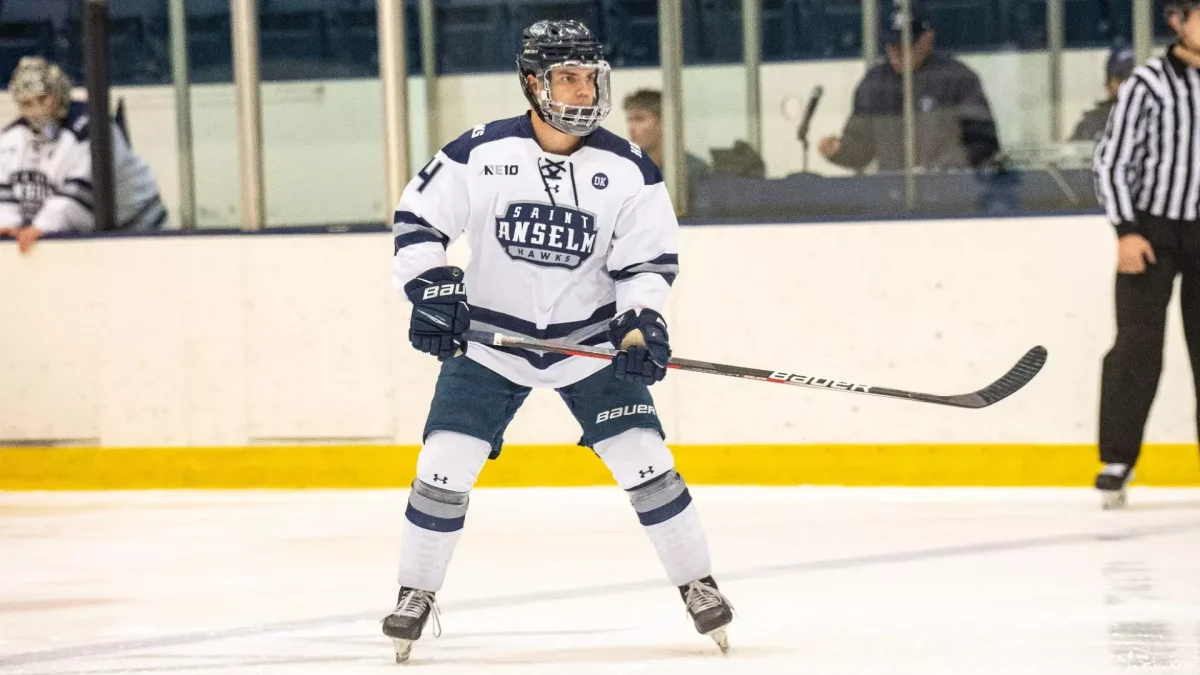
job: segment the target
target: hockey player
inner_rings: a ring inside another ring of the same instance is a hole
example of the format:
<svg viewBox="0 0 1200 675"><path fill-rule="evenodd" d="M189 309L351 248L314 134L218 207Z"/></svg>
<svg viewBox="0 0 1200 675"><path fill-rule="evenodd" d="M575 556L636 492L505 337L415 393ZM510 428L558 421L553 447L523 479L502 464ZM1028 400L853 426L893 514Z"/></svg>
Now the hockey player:
<svg viewBox="0 0 1200 675"><path fill-rule="evenodd" d="M432 612L437 629L435 594L441 588L468 509L468 495L486 461L499 455L505 430L532 387L555 388L583 429L580 445L591 448L626 492L672 584L677 586L697 630L728 649L725 627L733 618L732 608L713 580L706 537L682 476L677 473L647 386L664 378L670 350L663 313L678 267L676 218L659 170L638 147L599 127L611 109L610 70L597 39L576 21L539 21L525 30L517 62L521 85L533 111L514 118L479 125L443 148L406 187L394 216L394 285L413 303L409 336L413 346L442 360L403 525L398 580L401 587L396 608L382 621L384 634L394 639L397 662L404 662ZM467 327L593 345L608 341L623 350L610 362L465 343ZM466 270L447 265L446 246L465 233L473 256Z"/></svg>
<svg viewBox="0 0 1200 675"><path fill-rule="evenodd" d="M26 252L46 233L94 231L91 152L85 104L70 101L70 80L58 66L40 57L21 58L8 87L18 105L21 117L0 132L0 236L16 237L22 252ZM132 152L122 133L118 130L112 135L116 186L116 222L119 229L144 230L160 229L167 218L156 184L146 164Z"/></svg>

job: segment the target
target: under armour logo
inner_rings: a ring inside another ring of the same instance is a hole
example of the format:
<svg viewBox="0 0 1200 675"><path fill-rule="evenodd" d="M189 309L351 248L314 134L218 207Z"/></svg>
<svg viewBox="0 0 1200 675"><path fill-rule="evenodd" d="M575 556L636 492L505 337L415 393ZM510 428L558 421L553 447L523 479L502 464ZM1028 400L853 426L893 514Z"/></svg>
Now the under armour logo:
<svg viewBox="0 0 1200 675"><path fill-rule="evenodd" d="M649 475L653 475L654 471L653 466L649 466L644 470L639 470L639 475L642 479Z"/></svg>
<svg viewBox="0 0 1200 675"><path fill-rule="evenodd" d="M566 164L567 160L555 161L547 159L543 159L543 163L540 164L541 173L546 180L559 180L561 174L566 171Z"/></svg>
<svg viewBox="0 0 1200 675"><path fill-rule="evenodd" d="M436 472L433 476L433 482L437 483L448 484L448 477L443 476L439 476Z"/></svg>

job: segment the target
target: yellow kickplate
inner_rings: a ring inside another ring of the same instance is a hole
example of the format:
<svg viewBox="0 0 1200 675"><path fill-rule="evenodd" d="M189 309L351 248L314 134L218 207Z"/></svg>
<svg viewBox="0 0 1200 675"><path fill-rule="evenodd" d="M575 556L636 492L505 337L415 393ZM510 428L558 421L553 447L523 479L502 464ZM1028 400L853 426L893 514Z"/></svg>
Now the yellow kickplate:
<svg viewBox="0 0 1200 675"><path fill-rule="evenodd" d="M418 446L307 445L297 446L114 448L0 448L0 490L170 489L197 488L357 488L406 487L413 479ZM1086 445L694 445L673 447L678 469L690 484L755 485L943 486L1089 486L1099 466L1096 447ZM506 446L499 458L487 464L478 483L480 487L576 486L614 484L603 463L588 449L572 446ZM1147 445L1138 464L1135 485L1170 486L1200 486L1200 453L1196 445Z"/></svg>

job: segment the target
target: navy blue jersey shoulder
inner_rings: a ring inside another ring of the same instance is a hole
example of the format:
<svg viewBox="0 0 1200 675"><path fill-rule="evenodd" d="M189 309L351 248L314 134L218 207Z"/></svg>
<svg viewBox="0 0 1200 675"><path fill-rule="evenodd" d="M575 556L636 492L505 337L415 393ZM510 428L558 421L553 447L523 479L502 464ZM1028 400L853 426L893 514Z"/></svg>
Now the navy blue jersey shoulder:
<svg viewBox="0 0 1200 675"><path fill-rule="evenodd" d="M442 151L448 158L457 163L466 164L473 150L483 144L511 137L528 138L533 138L532 126L526 114L518 117L494 121L480 127L476 127L464 133L455 140L445 146Z"/></svg>
<svg viewBox="0 0 1200 675"><path fill-rule="evenodd" d="M86 104L81 102L71 102L68 108L68 113L62 125L63 129L71 133L76 136L78 140L83 141L88 139L89 127L89 120Z"/></svg>
<svg viewBox="0 0 1200 675"><path fill-rule="evenodd" d="M652 159L639 149L635 151L635 146L630 142L605 129L599 128L589 136L586 142L589 147L615 154L631 161L638 167L642 174L646 185L652 185L663 182L663 178L659 169L654 163Z"/></svg>

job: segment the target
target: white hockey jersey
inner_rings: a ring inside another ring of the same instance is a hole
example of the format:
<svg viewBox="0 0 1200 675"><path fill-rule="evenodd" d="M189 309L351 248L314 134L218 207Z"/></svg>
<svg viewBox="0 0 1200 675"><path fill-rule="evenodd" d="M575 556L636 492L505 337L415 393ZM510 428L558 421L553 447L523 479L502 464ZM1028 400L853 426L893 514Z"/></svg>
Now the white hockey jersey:
<svg viewBox="0 0 1200 675"><path fill-rule="evenodd" d="M587 345L606 343L607 323L619 312L649 308L664 314L669 289L678 272L678 223L658 168L637 146L603 129L596 130L569 157L547 153L538 146L529 114L478 126L443 148L406 187L395 213L393 275L398 290L425 270L447 264L445 247L465 233L472 253L465 279L472 328ZM514 382L531 387L563 387L605 368L602 360L470 344L467 356Z"/></svg>
<svg viewBox="0 0 1200 675"><path fill-rule="evenodd" d="M38 134L22 119L8 126L0 136L0 227L34 226L46 232L91 232L96 228L93 210L92 165L86 105L75 102L70 105L68 115L60 127ZM118 229L141 230L160 229L168 218L155 181L144 161L133 153L121 132L114 125L113 138L116 225Z"/></svg>

